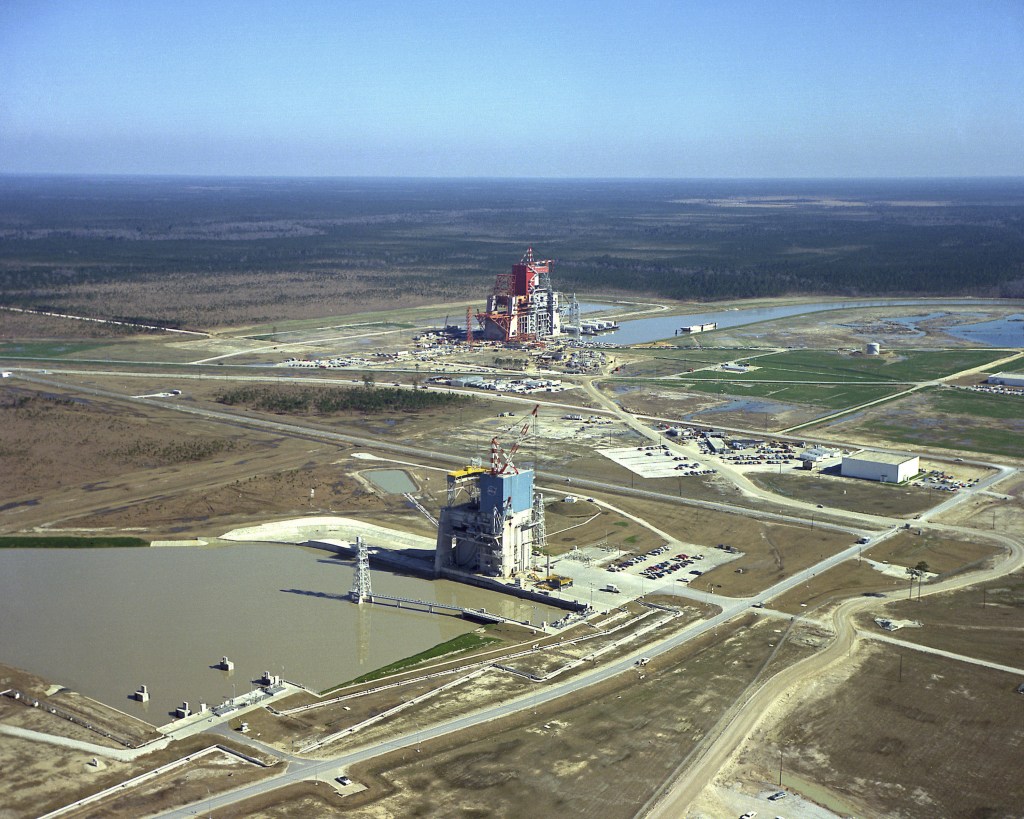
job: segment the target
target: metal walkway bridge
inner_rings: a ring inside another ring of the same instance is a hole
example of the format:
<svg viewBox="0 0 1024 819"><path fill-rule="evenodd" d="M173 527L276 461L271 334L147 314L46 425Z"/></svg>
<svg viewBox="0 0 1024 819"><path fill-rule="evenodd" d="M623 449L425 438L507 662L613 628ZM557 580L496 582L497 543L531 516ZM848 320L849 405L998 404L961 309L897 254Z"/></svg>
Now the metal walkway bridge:
<svg viewBox="0 0 1024 819"><path fill-rule="evenodd" d="M521 621L516 620L488 612L483 609L474 609L452 605L400 597L372 594L368 596L368 602L384 605L393 605L398 608L405 608L424 611L429 613L452 614L469 620L486 623L492 623L507 622L522 625Z"/></svg>

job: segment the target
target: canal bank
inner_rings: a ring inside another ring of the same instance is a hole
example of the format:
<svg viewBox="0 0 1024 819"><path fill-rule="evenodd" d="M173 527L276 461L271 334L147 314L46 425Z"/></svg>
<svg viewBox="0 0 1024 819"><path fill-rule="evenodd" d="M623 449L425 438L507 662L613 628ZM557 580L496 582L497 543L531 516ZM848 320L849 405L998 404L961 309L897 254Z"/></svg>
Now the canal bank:
<svg viewBox="0 0 1024 819"><path fill-rule="evenodd" d="M403 609L357 606L346 599L354 576L351 561L303 546L240 542L203 547L163 549L0 550L0 656L9 664L31 671L157 726L168 722L170 713L185 701L215 706L249 691L265 671L319 691L424 650L479 627L473 622ZM381 594L490 610L512 619L557 620L561 611L508 597L446 580L434 581L388 571L376 571L372 581ZM150 702L140 703L131 697L141 684L149 686ZM235 664L231 672L218 667L224 655Z"/></svg>

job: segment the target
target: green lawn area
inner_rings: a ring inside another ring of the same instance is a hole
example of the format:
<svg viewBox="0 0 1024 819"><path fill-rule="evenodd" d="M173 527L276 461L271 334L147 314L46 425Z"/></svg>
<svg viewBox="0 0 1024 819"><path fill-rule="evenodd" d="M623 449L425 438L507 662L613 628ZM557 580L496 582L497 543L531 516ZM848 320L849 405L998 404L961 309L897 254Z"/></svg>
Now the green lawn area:
<svg viewBox="0 0 1024 819"><path fill-rule="evenodd" d="M916 350L902 351L897 358L857 356L822 350L796 350L757 357L752 363L759 368L744 374L716 372L699 372L688 375L688 378L734 381L761 380L789 382L837 381L854 382L890 381L896 383L928 380L952 374L969 368L982 366L1005 356L1005 352L990 350ZM744 361L741 355L737 360Z"/></svg>
<svg viewBox="0 0 1024 819"><path fill-rule="evenodd" d="M230 329L224 335L257 338L262 338L275 333L281 334L295 332L306 334L319 328L332 329L378 323L387 324L393 327L415 327L426 324L430 319L436 319L438 324L443 321L442 317L446 312L450 313L450 320L457 320L465 315L465 303L451 306L434 306L376 311L336 316L328 316L306 319L289 319Z"/></svg>
<svg viewBox="0 0 1024 819"><path fill-rule="evenodd" d="M763 473L752 473L749 477L755 484L778 494L808 502L819 503L827 507L874 514L902 517L921 512L948 498L944 493L915 486L905 486L827 476L789 473L785 474Z"/></svg>

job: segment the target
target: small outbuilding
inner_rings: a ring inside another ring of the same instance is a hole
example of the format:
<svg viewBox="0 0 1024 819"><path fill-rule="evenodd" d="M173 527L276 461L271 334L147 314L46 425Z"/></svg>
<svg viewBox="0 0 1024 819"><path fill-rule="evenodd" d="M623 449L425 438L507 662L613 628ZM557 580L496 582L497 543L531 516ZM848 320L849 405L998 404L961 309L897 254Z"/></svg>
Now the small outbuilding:
<svg viewBox="0 0 1024 819"><path fill-rule="evenodd" d="M919 471L919 457L907 454L872 452L861 450L849 456L844 456L841 467L841 476L851 477L890 483L900 483L916 475Z"/></svg>
<svg viewBox="0 0 1024 819"><path fill-rule="evenodd" d="M809 461L814 463L838 457L842 453L839 449L823 446L814 446L799 454L798 459L802 461Z"/></svg>

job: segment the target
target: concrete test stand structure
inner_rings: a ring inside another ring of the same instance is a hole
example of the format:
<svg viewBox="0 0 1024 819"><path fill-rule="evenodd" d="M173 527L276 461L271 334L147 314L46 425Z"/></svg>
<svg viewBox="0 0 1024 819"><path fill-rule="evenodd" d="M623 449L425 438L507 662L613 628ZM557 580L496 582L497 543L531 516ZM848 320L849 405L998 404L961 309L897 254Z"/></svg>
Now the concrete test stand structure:
<svg viewBox="0 0 1024 819"><path fill-rule="evenodd" d="M471 466L448 473L447 484L448 490L447 505L440 510L434 574L441 577L448 568L506 579L529 573L533 548L544 549L545 533L542 495L534 490L534 471L529 469L520 470L513 465L514 454L528 433L531 421L538 411L536 406L520 431L519 438L506 454L495 437L491 441L491 467Z"/></svg>
<svg viewBox="0 0 1024 819"><path fill-rule="evenodd" d="M550 274L553 263L549 260L535 260L531 246L517 265L513 265L511 273L498 274L493 292L488 298L486 310L476 315L484 339L506 342L523 342L558 337L561 332L561 320L559 306L559 295L551 285Z"/></svg>

